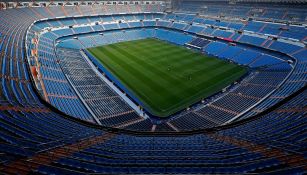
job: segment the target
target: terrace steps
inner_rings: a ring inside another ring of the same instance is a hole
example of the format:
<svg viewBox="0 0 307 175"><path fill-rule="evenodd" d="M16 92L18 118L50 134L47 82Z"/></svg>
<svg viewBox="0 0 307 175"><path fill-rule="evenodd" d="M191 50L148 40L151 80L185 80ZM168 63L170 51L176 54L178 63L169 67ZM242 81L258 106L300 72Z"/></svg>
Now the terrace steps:
<svg viewBox="0 0 307 175"><path fill-rule="evenodd" d="M252 99L261 100L261 98L253 96L240 93L234 93L230 92L230 94L231 94L241 97Z"/></svg>
<svg viewBox="0 0 307 175"><path fill-rule="evenodd" d="M272 40L267 44L266 48L269 48L274 42L274 40Z"/></svg>
<svg viewBox="0 0 307 175"><path fill-rule="evenodd" d="M205 115L201 114L196 111L194 111L192 112L199 116L204 118L216 124L221 124L221 122L217 120L213 119L215 118L208 117Z"/></svg>
<svg viewBox="0 0 307 175"><path fill-rule="evenodd" d="M240 113L227 109L226 109L222 107L211 104L210 103L210 107L212 107L219 110L229 113L234 115L238 115Z"/></svg>
<svg viewBox="0 0 307 175"><path fill-rule="evenodd" d="M146 120L142 117L139 117L141 118L131 120L119 125L113 127L118 128L124 128L130 125L141 122L141 121Z"/></svg>
<svg viewBox="0 0 307 175"><path fill-rule="evenodd" d="M133 110L129 110L131 111L127 111L115 114L101 117L99 117L100 120L107 119L115 117L126 114L132 113L135 111Z"/></svg>
<svg viewBox="0 0 307 175"><path fill-rule="evenodd" d="M50 111L50 109L45 108L29 107L16 106L6 105L0 105L0 111L8 111L12 110L10 111L23 112L36 112L49 113Z"/></svg>
<svg viewBox="0 0 307 175"><path fill-rule="evenodd" d="M117 98L120 96L116 95L114 96L109 96L105 97L93 98L85 99L85 101L92 101L99 100L110 99Z"/></svg>
<svg viewBox="0 0 307 175"><path fill-rule="evenodd" d="M97 14L95 8L92 6L90 6L93 14Z"/></svg>
<svg viewBox="0 0 307 175"><path fill-rule="evenodd" d="M64 79L59 79L47 77L43 77L42 79L45 80L47 80L60 83L68 83L68 81Z"/></svg>
<svg viewBox="0 0 307 175"><path fill-rule="evenodd" d="M2 78L8 80L12 80L16 82L19 82L27 84L27 83L31 83L31 81L26 79L21 79L18 77L13 77L6 75L4 75L0 74L0 78Z"/></svg>
<svg viewBox="0 0 307 175"><path fill-rule="evenodd" d="M236 41L240 41L240 40L243 36L243 34L240 34L239 37L236 38Z"/></svg>
<svg viewBox="0 0 307 175"><path fill-rule="evenodd" d="M265 23L259 30L258 33L261 33L268 24L269 23Z"/></svg>
<svg viewBox="0 0 307 175"><path fill-rule="evenodd" d="M35 170L39 168L39 166L45 165L49 165L53 162L62 158L68 157L72 155L72 154L83 150L97 144L100 144L108 140L109 140L115 136L116 135L111 133L107 133L101 135L84 139L82 139L74 143L65 145L60 147L58 147L38 153L31 157L24 158L18 159L8 164L1 167L0 168L0 169L2 173L14 174L28 174Z"/></svg>
<svg viewBox="0 0 307 175"><path fill-rule="evenodd" d="M48 13L53 17L55 17L54 13L48 8L50 7L45 7L47 8L44 8L47 12Z"/></svg>
<svg viewBox="0 0 307 175"><path fill-rule="evenodd" d="M77 11L78 11L81 16L85 16L84 15L82 11L79 6L76 6Z"/></svg>
<svg viewBox="0 0 307 175"><path fill-rule="evenodd" d="M70 96L66 95L54 94L49 93L47 94L49 98L50 97L62 98L69 99L78 99L78 97L76 96Z"/></svg>
<svg viewBox="0 0 307 175"><path fill-rule="evenodd" d="M35 13L36 16L41 19L44 18L42 15L35 10L34 11L35 8L30 7L29 9L34 13Z"/></svg>
<svg viewBox="0 0 307 175"><path fill-rule="evenodd" d="M266 44L269 40L269 38L268 38L264 41L263 42L260 46L263 47L265 47Z"/></svg>
<svg viewBox="0 0 307 175"><path fill-rule="evenodd" d="M300 49L295 51L289 55L293 55L292 56L305 50L307 50L307 48L305 47L304 47Z"/></svg>
<svg viewBox="0 0 307 175"><path fill-rule="evenodd" d="M250 85L255 86L268 87L274 87L272 88L278 87L273 85L267 84L259 84L247 82L246 82L242 84L245 85Z"/></svg>
<svg viewBox="0 0 307 175"><path fill-rule="evenodd" d="M259 145L255 143L251 142L247 140L240 140L236 138L230 136L226 136L215 134L208 135L214 139L228 143L247 149L253 152L260 153L266 157L270 158L274 158L292 167L303 167L304 170L307 170L307 161L304 157L303 155L296 153L283 152L285 151L278 148L271 147L264 145Z"/></svg>
<svg viewBox="0 0 307 175"><path fill-rule="evenodd" d="M295 108L289 108L279 109L275 111L278 113L283 113L288 112L286 113L299 112L307 112L307 106L306 106L302 108L297 108L299 107Z"/></svg>
<svg viewBox="0 0 307 175"><path fill-rule="evenodd" d="M286 10L283 15L281 19L285 19L285 18L288 14L288 10Z"/></svg>
<svg viewBox="0 0 307 175"><path fill-rule="evenodd" d="M170 122L166 122L167 125L171 127L171 128L177 132L181 131L180 130L172 124Z"/></svg>

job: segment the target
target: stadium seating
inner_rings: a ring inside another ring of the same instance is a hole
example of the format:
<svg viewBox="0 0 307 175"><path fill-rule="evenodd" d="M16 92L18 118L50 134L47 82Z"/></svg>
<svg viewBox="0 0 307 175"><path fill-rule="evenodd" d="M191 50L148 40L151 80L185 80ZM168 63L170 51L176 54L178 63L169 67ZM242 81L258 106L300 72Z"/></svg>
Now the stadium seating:
<svg viewBox="0 0 307 175"><path fill-rule="evenodd" d="M306 12L285 5L268 7L260 4L255 7L248 5L237 5L218 3L208 3L206 9L201 9L205 3L201 1L183 1L173 7L176 13L164 13L166 7L164 3L120 4L92 4L59 6L53 5L45 7L27 7L0 9L0 61L1 65L0 112L0 173L6 174L174 174L304 174L306 170L306 91L307 50L303 42L306 38L306 28L299 26L252 20L244 23L228 19L216 20L217 15L226 15L245 18L252 14L267 19L305 21ZM143 38L157 38L183 47L191 45L199 47L201 52L228 61L243 65L249 69L248 73L225 89L194 105L189 108L162 120L143 116L118 94L106 77L102 78L95 67L80 49ZM209 16L195 15L196 10ZM223 40L236 35L236 40ZM285 26L290 30L279 30ZM241 30L238 34L232 29Z"/></svg>
<svg viewBox="0 0 307 175"><path fill-rule="evenodd" d="M228 4L224 2L209 3L205 1L192 2L184 1L178 5L176 10L181 13L185 12L189 12L200 11L205 14L209 16L230 16L240 18L245 18L247 17L263 19L287 20L298 21L305 21L306 12L305 12L300 8L289 8L287 4L281 4L259 3L255 3L250 0L250 3L232 4ZM201 9L204 5L208 8Z"/></svg>
<svg viewBox="0 0 307 175"><path fill-rule="evenodd" d="M175 31L169 31L169 29L185 30L185 24L161 20L156 23L152 21L145 26L152 27L159 26L169 28L168 30L164 29L159 29L155 31L151 29L144 29L142 30L134 29L122 31L109 31L103 32L103 35L91 34L87 34L87 32L93 32L92 28L98 26L79 27L77 26L73 28L74 34L78 34L78 41L71 39L73 36L66 37L62 39L58 46L61 47L78 48L78 49L113 43L128 40L140 39L144 38L153 37L180 45L183 45L189 43L203 49L207 53L218 57L222 59L226 59L253 68L267 66L274 66L274 70L279 69L286 71L290 70L289 66L281 60L274 56L260 54L256 51L242 47L234 46L229 46L224 42L208 42L208 40L199 39L192 36ZM148 19L154 19L154 15L147 14L145 15L133 15L135 16L127 15L101 16L100 19L110 18L109 22L99 28L95 28L95 31L100 32L106 30L111 30L121 28L132 28L135 26L128 26L130 20L134 20L135 18ZM227 31L217 30L210 27L205 28L198 25L205 33L221 37L229 37L230 33L226 35ZM53 39L70 34L69 29L60 29L46 34L49 38ZM252 43L257 46L264 44L265 40L254 35L252 38L248 35L241 35L239 40L240 42L243 38L247 38L242 43L249 43L249 41L255 41L255 38L259 38L260 42ZM190 15L180 14L169 14L162 17L165 19L170 19L185 20L193 17L185 18ZM228 26L229 23L225 22L215 21L204 19L203 24L211 24L218 25L223 27ZM113 23L112 20L123 20L123 19L127 20L127 24L123 26L117 23ZM80 19L85 19L80 23L84 24L86 21L97 20L97 17L92 17L82 18ZM275 42L269 41L271 47L275 46ZM298 46L293 48L293 50L297 50L301 48ZM252 103L244 108L247 108L254 103ZM273 50L281 51L281 48ZM199 29L194 32L198 33ZM140 25L134 27L140 27ZM193 29L191 32L194 33ZM260 101L261 97L258 98ZM265 95L261 96L265 97Z"/></svg>
<svg viewBox="0 0 307 175"><path fill-rule="evenodd" d="M81 99L87 104L99 121L99 122L108 126L114 126L119 125L123 122L127 122L133 119L137 119L140 117L135 114L133 116L133 110L120 99L118 95L109 88L107 84L100 79L92 69L92 68L82 56L79 52L75 50L65 49L60 49L57 51L61 61L60 62L63 71L78 93Z"/></svg>
<svg viewBox="0 0 307 175"><path fill-rule="evenodd" d="M210 43L211 42L205 39L200 38L196 38L187 44L201 48L205 47L206 45Z"/></svg>

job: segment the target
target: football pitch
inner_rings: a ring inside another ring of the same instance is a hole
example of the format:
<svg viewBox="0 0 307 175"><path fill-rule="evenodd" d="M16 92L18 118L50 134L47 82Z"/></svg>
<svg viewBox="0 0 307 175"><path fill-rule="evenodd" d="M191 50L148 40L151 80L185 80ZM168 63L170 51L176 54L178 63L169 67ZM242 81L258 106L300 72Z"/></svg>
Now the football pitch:
<svg viewBox="0 0 307 175"><path fill-rule="evenodd" d="M162 41L155 39L143 39L134 41L122 42L88 49L88 51L100 61L104 67L110 71L128 90L143 103L144 107L152 114L159 117L165 117L188 107L192 104L197 102L221 90L239 78L246 73L247 69L243 67L212 57L206 56L198 52Z"/></svg>

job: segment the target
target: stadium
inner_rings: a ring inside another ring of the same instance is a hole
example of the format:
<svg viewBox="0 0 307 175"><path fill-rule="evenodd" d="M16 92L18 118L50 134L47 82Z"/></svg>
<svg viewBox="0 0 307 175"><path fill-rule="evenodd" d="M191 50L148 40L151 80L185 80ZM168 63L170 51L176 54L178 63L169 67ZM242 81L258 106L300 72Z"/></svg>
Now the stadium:
<svg viewBox="0 0 307 175"><path fill-rule="evenodd" d="M306 150L307 74L307 0L164 0L38 1L9 1L0 1L0 58L1 62L0 115L0 174L305 174L307 170Z"/></svg>

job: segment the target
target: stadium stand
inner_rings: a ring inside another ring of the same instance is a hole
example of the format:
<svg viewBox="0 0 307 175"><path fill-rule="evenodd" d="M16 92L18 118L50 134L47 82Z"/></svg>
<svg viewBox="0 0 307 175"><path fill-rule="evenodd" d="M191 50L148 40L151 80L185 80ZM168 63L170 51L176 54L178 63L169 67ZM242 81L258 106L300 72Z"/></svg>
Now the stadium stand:
<svg viewBox="0 0 307 175"><path fill-rule="evenodd" d="M52 47L51 41L56 39L59 37L68 35L79 34L78 43L73 39L68 39L66 44L66 40L60 42L59 46L67 46L72 47L77 46L76 48L92 47L98 45L117 42L125 40L138 39L145 37L154 37L181 45L191 42L193 46L195 41L191 41L192 38L190 35L182 35L175 31L170 32L165 29L160 29L154 32L152 29L146 31L131 30L127 30L127 32L122 33L121 31L105 32L103 36L99 35L90 35L86 33L90 32L117 29L118 27L128 28L132 27L127 25L121 27L118 23L112 23L112 20L120 20L124 19L126 20L139 18L139 16L144 16L144 19L149 20L154 20L154 16L166 19L172 19L183 20L192 19L196 16L184 14L164 15L164 17L160 14L150 14L138 15L139 14L133 16L129 15L116 15L100 16L99 19L109 19L108 24L103 24L100 30L92 30L93 26L90 25L85 27L76 26L71 29L56 29L56 27L62 27L60 20L58 19L56 24L55 22L51 23L47 21L49 27L53 26L56 30L44 34L40 37L38 48L42 47L42 44L46 48L46 42L50 42L50 47ZM223 42L213 42L209 45L208 42L195 43L201 47L209 54L214 55L223 59L227 59L232 61L252 67L252 68L273 65L276 67L279 65L283 65L284 69L289 71L286 64L281 64L280 60L274 58L274 56L264 55L255 56L251 59L246 49L235 46L228 46ZM159 26L181 30L185 28L183 24L168 22L162 20L156 24ZM53 99L57 97L61 99L66 96L65 102L72 101L75 103L76 94L67 95L59 94L56 96L52 93L51 102L53 104L59 103ZM84 111L80 117L79 111L74 111L74 109L64 108L63 111L82 119L86 117L89 121L94 120L87 114ZM98 17L92 17L69 18L77 24L85 24L98 19ZM206 24L212 24L216 25L227 26L227 22L209 22L210 20L205 19L203 23ZM43 80L47 82L46 90L47 96L52 90L50 92L49 80ZM215 30L211 28L212 32L212 36L223 30ZM248 55L249 61L245 58L244 54ZM39 22L40 26L48 26L46 25L42 25L43 22ZM139 38L134 32L145 34L139 34ZM45 37L51 40L44 41ZM102 37L105 38L104 40L98 39ZM225 36L221 33L219 36ZM154 27L156 23L152 23ZM78 33L85 33L81 35ZM60 107L64 106L59 104ZM68 18L66 22L70 19ZM210 28L205 29L204 31ZM40 52L40 49L37 50ZM43 44L39 43L43 42ZM274 43L270 45L274 45ZM66 80L66 84L68 84ZM79 99L78 103L80 103Z"/></svg>
<svg viewBox="0 0 307 175"><path fill-rule="evenodd" d="M244 3L233 4L226 2L184 1L165 1L150 1L150 3L132 3L135 1L93 2L80 2L76 4L53 1L46 6L46 2L0 2L0 57L1 61L0 116L0 172L4 174L167 174L304 174L306 170L306 87L307 71L306 27L300 25L306 21L306 11L294 3L268 6L264 4ZM100 75L97 71L95 62L89 58L83 49L91 47L145 38L154 38L172 43L182 47L197 48L198 52L241 65L249 69L248 73L239 80L223 90L165 119L159 119L133 106L136 102L120 95L121 88L116 83L110 85L110 77ZM289 24L279 23L287 20L294 23ZM238 18L229 19L224 16Z"/></svg>
<svg viewBox="0 0 307 175"><path fill-rule="evenodd" d="M61 41L60 46L77 46L77 48L92 47L98 45L112 43L121 41L126 40L137 39L155 36L154 37L181 45L188 43L191 39L191 35L179 35L176 31L170 33L164 29L151 33L154 30L148 30L150 34L148 35L143 31L140 32L145 34L141 34L139 38L134 34L138 30L127 30L127 32L123 33L119 31L109 32L105 32L103 36L99 35L90 35L86 34L86 33L95 31L91 30L92 26L82 27L77 26L72 29L74 34L80 33L84 33L84 35L80 35L78 39L81 42L79 43L72 39L67 40L70 43L66 43L66 40ZM280 65L280 61L274 57L265 55L261 56L255 56L251 58L244 49L236 46L230 46L224 47L227 45L223 42L213 42L211 45L206 42L195 43L198 44L202 47L207 46L203 49L209 54L217 56L223 59L227 59L242 64L253 67L258 67L270 65L270 64L275 66ZM71 35L71 30L67 29L57 29L49 33L43 34L54 40L60 36ZM113 16L103 16L99 17L100 19L109 18L120 20L123 19L128 20L137 18L142 15L137 15L133 16L129 15L125 19L125 16L121 15L117 15ZM192 19L191 15L181 14L176 14L174 15L164 15L164 19L176 19L185 20L187 16L190 16L186 19ZM106 24L104 24L100 31L118 29L116 28L120 27L118 23L112 23L111 21ZM158 26L166 27L170 28L179 29L179 30L186 27L174 27L174 25L179 25L179 23L175 23L172 25L171 23L165 24L157 22ZM89 21L97 19L97 17L88 17L86 18L82 17L79 19L70 19L76 21L82 21L77 23L83 24ZM153 17L158 15L153 14L147 15L143 15L147 20L154 20ZM222 22L216 22L220 25L224 26L228 23ZM246 60L244 54L248 55L249 61ZM54 24L52 25L57 25L53 27L58 27L61 23ZM283 70L287 70L287 65L281 64L285 66ZM72 95L68 97L76 97L76 95ZM79 118L84 118L77 115L74 115ZM211 34L215 33L220 30L216 30ZM101 37L105 38L102 43ZM191 43L197 42L197 38L196 41L192 41ZM222 46L216 47L217 44ZM205 20L207 24L209 20ZM111 26L115 26L110 28L107 26ZM127 25L123 27L127 29ZM157 16L162 17L161 14ZM98 32L100 30L94 30ZM51 104L52 102L55 100L51 100ZM72 111L72 115L75 113ZM39 43L42 41L40 39ZM176 38L180 38L179 40Z"/></svg>

